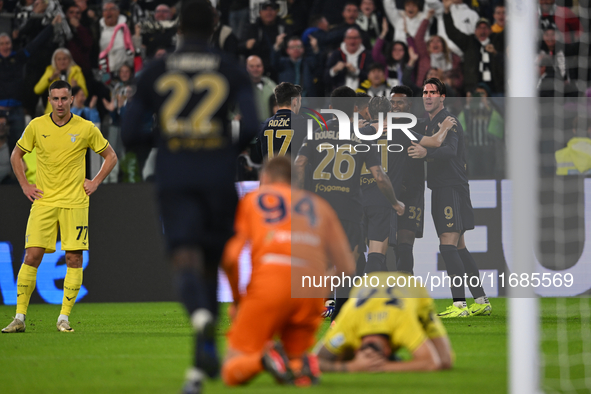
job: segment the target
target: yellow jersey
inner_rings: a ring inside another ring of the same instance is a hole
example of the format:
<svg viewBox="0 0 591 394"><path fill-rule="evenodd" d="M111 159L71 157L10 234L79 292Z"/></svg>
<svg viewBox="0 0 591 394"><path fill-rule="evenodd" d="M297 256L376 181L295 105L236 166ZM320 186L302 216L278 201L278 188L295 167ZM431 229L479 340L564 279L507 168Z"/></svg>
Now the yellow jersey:
<svg viewBox="0 0 591 394"><path fill-rule="evenodd" d="M368 286L356 288L351 291L350 298L345 304L336 319L335 325L328 331L323 340L324 346L334 354L346 356L351 355L361 346L362 338L369 335L379 334L386 335L389 339L391 348L394 352L403 347L412 353L428 338L443 337L447 335L444 327L434 309L434 304L425 288L411 280L409 275L395 272L376 272L367 276L375 276L379 278L379 285L375 287ZM388 276L391 284L398 283L403 287L388 287ZM405 286L402 280L397 280L398 277L406 277Z"/></svg>
<svg viewBox="0 0 591 394"><path fill-rule="evenodd" d="M32 120L26 128L16 145L27 154L35 148L37 153L37 171L36 184L37 188L43 191L43 198L35 200L34 204L66 208L83 208L89 206L89 198L86 194L83 187L86 171L86 164L85 159L87 147L100 154L110 145L93 123L73 114L69 121L62 126L55 125L49 113Z"/></svg>

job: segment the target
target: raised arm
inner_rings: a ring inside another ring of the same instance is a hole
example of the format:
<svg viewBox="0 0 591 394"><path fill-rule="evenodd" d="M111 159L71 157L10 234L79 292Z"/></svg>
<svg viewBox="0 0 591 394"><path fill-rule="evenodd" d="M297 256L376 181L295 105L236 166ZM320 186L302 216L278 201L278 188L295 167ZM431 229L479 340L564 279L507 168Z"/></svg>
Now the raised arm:
<svg viewBox="0 0 591 394"><path fill-rule="evenodd" d="M461 50L465 52L469 44L471 37L465 34L456 28L454 24L452 16L450 11L450 7L452 3L452 0L443 0L444 11L443 18L444 21L445 31L449 39L453 41Z"/></svg>
<svg viewBox="0 0 591 394"><path fill-rule="evenodd" d="M425 41L425 35L429 26L429 20L432 15L431 10L426 16L426 18L422 21L418 30L414 38L414 42L416 51L420 57L430 57L428 50L427 45Z"/></svg>

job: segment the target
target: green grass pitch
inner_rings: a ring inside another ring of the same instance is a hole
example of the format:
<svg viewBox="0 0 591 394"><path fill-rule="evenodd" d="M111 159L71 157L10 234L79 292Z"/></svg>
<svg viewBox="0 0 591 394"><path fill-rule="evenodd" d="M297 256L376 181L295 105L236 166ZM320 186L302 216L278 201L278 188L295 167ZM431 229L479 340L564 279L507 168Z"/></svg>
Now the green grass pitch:
<svg viewBox="0 0 591 394"><path fill-rule="evenodd" d="M29 307L26 334L0 335L0 393L63 393L177 393L182 385L185 370L191 363L192 333L180 303L141 303L93 304L80 303L75 306L71 321L75 333L59 333L55 325L60 306L34 304ZM448 319L444 321L456 355L454 370L432 373L378 374L324 374L320 386L304 389L306 393L360 394L397 393L429 394L438 393L507 393L507 336L505 299L493 299L493 314L489 317L475 317L463 319ZM262 374L247 386L231 389L224 387L220 381L208 382L204 393L266 393L293 392L300 389L276 386L269 376ZM540 311L544 332L556 332L556 299L542 299ZM581 319L577 320L579 299L567 299L568 329L581 339ZM0 325L4 326L10 322L14 313L14 306L0 306ZM225 346L225 334L230 324L224 312L219 327L219 343L222 350ZM544 352L557 353L557 341L543 341ZM573 377L584 377L584 370L573 368ZM444 309L449 300L436 300L437 308ZM319 336L328 328L328 322L324 322Z"/></svg>

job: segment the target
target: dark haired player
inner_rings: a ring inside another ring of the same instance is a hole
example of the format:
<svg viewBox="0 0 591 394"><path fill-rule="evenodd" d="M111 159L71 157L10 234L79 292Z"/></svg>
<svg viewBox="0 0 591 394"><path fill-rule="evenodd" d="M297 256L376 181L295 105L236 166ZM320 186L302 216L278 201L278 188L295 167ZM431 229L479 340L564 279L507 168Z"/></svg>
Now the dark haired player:
<svg viewBox="0 0 591 394"><path fill-rule="evenodd" d="M291 153L292 149L297 152L301 146L306 134L306 122L304 117L298 115L301 105L301 96L302 88L298 85L287 82L283 82L275 87L274 92L278 107L278 111L264 122L260 133L258 137L258 144L262 158L269 160L274 157L279 156L284 156Z"/></svg>
<svg viewBox="0 0 591 394"><path fill-rule="evenodd" d="M410 158L426 158L428 163L427 184L432 191L432 214L437 233L440 240L440 251L446 265L447 272L453 281L454 277L467 275L469 288L476 302L467 307L463 279L461 285L451 287L453 304L438 315L443 318L454 317L466 317L472 315L490 315L492 308L481 286L478 267L465 245L464 232L474 228L474 216L470 198L469 185L465 165L464 137L462 127L456 119L456 125L448 134L442 146L436 149L426 149L414 143L408 150ZM426 134L431 136L439 123L452 114L444 108L446 87L438 78L430 78L423 84L423 104L430 117L426 128ZM472 286L469 279L478 278L478 286Z"/></svg>
<svg viewBox="0 0 591 394"><path fill-rule="evenodd" d="M374 179L364 166L361 172L361 184L363 196L363 203L365 232L369 245L367 263L364 272L387 271L385 255L388 247L390 234L394 234L394 239L389 242L395 244L396 230L391 231L392 226L396 229L397 216L393 214L389 203L376 185ZM403 131L398 129L393 131L391 140L387 139L386 131L377 141L371 141L378 144L382 168L387 174L392 184L396 195L400 195L402 183L408 157L407 150L411 145L411 140ZM422 146L439 147L445 138L448 130L455 124L451 118L442 122L440 130L435 136L427 137L414 133L413 134ZM385 121L387 113L392 111L391 103L387 97L372 97L369 103L369 114L374 122L378 121L381 112ZM403 111L397 112L410 112L410 100L405 100L406 106L402 107Z"/></svg>
<svg viewBox="0 0 591 394"><path fill-rule="evenodd" d="M394 207L398 214L404 213L404 204L397 199L389 179L381 167L379 153L376 148L368 151L354 149L357 145L372 142L368 141L362 141L354 134L351 123L351 134L349 141L339 139L339 123L337 119L327 121L328 131L324 127L315 129L313 138L305 140L299 152L295 162L299 185L304 183L304 172L309 164L312 180L306 180L306 184L310 186L312 191L327 200L336 212L347 235L350 246L356 261L362 252L361 248L364 246L362 224L363 211L360 180L360 175L363 167L367 168L380 191L385 195L390 207ZM353 122L356 96L355 92L344 85L334 90L331 95L331 108L344 112L351 122ZM375 134L375 129L371 126L367 126L359 131L365 134ZM338 298L336 303L334 317L345 299Z"/></svg>
<svg viewBox="0 0 591 394"><path fill-rule="evenodd" d="M369 106L369 102L371 98L367 93L360 92L356 92L356 97L357 97L356 101L357 111L356 111L364 120L369 121L371 120L371 116L370 116L368 108Z"/></svg>
<svg viewBox="0 0 591 394"><path fill-rule="evenodd" d="M193 0L182 3L179 29L184 38L182 47L174 53L150 63L138 80L136 93L129 104L122 126L123 141L128 146L150 140L151 133L145 131L145 123L151 121L152 114L156 112L159 129L157 135L158 156L156 168L157 190L164 231L178 291L196 332L194 367L188 371L184 393L201 393L202 381L206 376L214 377L220 372L215 343L215 324L218 313L217 292L218 268L225 244L233 233L234 214L238 199L234 184L237 156L255 136L257 121L251 84L244 70L230 58L207 44L214 28L215 12L208 0ZM235 101L243 113L243 122L237 143L233 143L227 110Z"/></svg>
<svg viewBox="0 0 591 394"><path fill-rule="evenodd" d="M83 251L89 249L88 228L89 198L118 162L115 152L93 123L71 113L72 89L68 82L59 80L50 84L48 100L53 112L32 120L24 131L11 155L12 167L25 196L33 202L27 224L25 241L25 256L17 277L16 316L8 326L2 329L2 333L26 332L26 316L31 296L35 288L38 269L45 253L54 253L59 228L67 269L63 285L64 289L62 306L57 322L57 330L61 332L74 332L68 319L82 285L83 275ZM99 171L92 180L85 179L86 169L85 159L89 147L105 159ZM35 148L37 153L37 173L36 184L30 184L26 178L23 157Z"/></svg>
<svg viewBox="0 0 591 394"><path fill-rule="evenodd" d="M414 265L413 248L415 238L422 238L423 230L425 177L424 162L420 160L407 160L404 172L400 194L407 207L405 214L397 218L396 224L392 229L390 244L396 248L396 270L412 274ZM390 101L393 112L410 112L411 103L409 99L413 97L413 92L408 86L400 85L392 88L390 92ZM423 135L425 128L425 119L420 119L417 125L412 130ZM392 239L392 234L396 234L396 238Z"/></svg>

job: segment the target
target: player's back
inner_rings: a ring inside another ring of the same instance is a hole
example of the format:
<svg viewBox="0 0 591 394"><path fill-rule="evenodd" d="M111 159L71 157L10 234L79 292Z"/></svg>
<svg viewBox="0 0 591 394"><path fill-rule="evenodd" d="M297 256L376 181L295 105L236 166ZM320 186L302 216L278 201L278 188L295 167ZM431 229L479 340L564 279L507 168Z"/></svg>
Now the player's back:
<svg viewBox="0 0 591 394"><path fill-rule="evenodd" d="M401 196L402 185L410 159L407 154L407 150L411 145L411 140L401 129L394 129L392 132L392 138L388 141L386 132L376 141L371 142L379 146L380 157L382 168L389 178L392 184L394 191L397 196ZM391 207L391 205L387 199L379 189L375 180L368 168L364 165L361 172L361 183L363 195L363 206L376 205Z"/></svg>
<svg viewBox="0 0 591 394"><path fill-rule="evenodd" d="M396 331L400 329L400 333L405 334L406 328L413 326L416 321L422 321L429 318L430 305L432 301L426 289L412 279L408 274L396 272L375 272L368 275L368 286L355 288L351 291L350 298L337 318L337 325L342 325L360 340L363 336L373 334L385 334L395 338ZM380 281L372 280L380 285L374 287L369 285L374 276Z"/></svg>
<svg viewBox="0 0 591 394"><path fill-rule="evenodd" d="M328 130L324 127L317 129L313 132L313 138L305 140L300 153L307 157L311 168L312 179L309 183L311 190L329 202L341 220L345 220L360 223L362 216L362 203L360 179L362 169L364 165L369 168L380 164L379 153L375 147L368 150L360 145L370 146L356 137L353 132L348 140L339 138L339 123L336 119L327 122Z"/></svg>
<svg viewBox="0 0 591 394"><path fill-rule="evenodd" d="M138 123L146 123L146 113L156 113L158 154L156 167L157 183L164 187L192 186L204 188L231 187L235 177L235 160L241 148L256 135L256 114L250 81L244 70L224 54L199 41L187 41L180 50L164 58L154 60L142 73L138 81L137 90L126 113L122 135L126 144L139 140L141 132L146 133ZM244 122L238 144L232 138L228 112L235 100L242 109Z"/></svg>
<svg viewBox="0 0 591 394"><path fill-rule="evenodd" d="M289 109L279 109L276 114L266 120L263 124L259 137L259 141L262 158L271 159L278 156L284 156L290 153L292 161L295 160L295 156L292 152L297 154L304 140L306 130L305 125L305 118L293 112Z"/></svg>
<svg viewBox="0 0 591 394"><path fill-rule="evenodd" d="M359 349L363 337L378 334L388 336L392 349L396 350L401 347L405 347L412 352L428 337L440 336L445 334L445 330L434 313L433 302L426 289L407 274L394 272L375 272L368 275L367 287L357 287L351 291L350 298L346 303L336 319L336 324L328 333L323 343L336 354L338 349L342 351ZM370 282L376 285L371 287Z"/></svg>
<svg viewBox="0 0 591 394"><path fill-rule="evenodd" d="M257 190L246 195L239 206L237 216L237 231L245 233L251 242L253 273L265 264L281 264L302 267L321 274L325 272L329 255L332 249L348 250L348 244L341 229L334 229L340 224L334 212L327 203L317 196L303 190L292 190L288 184L279 183L268 185L263 185Z"/></svg>

